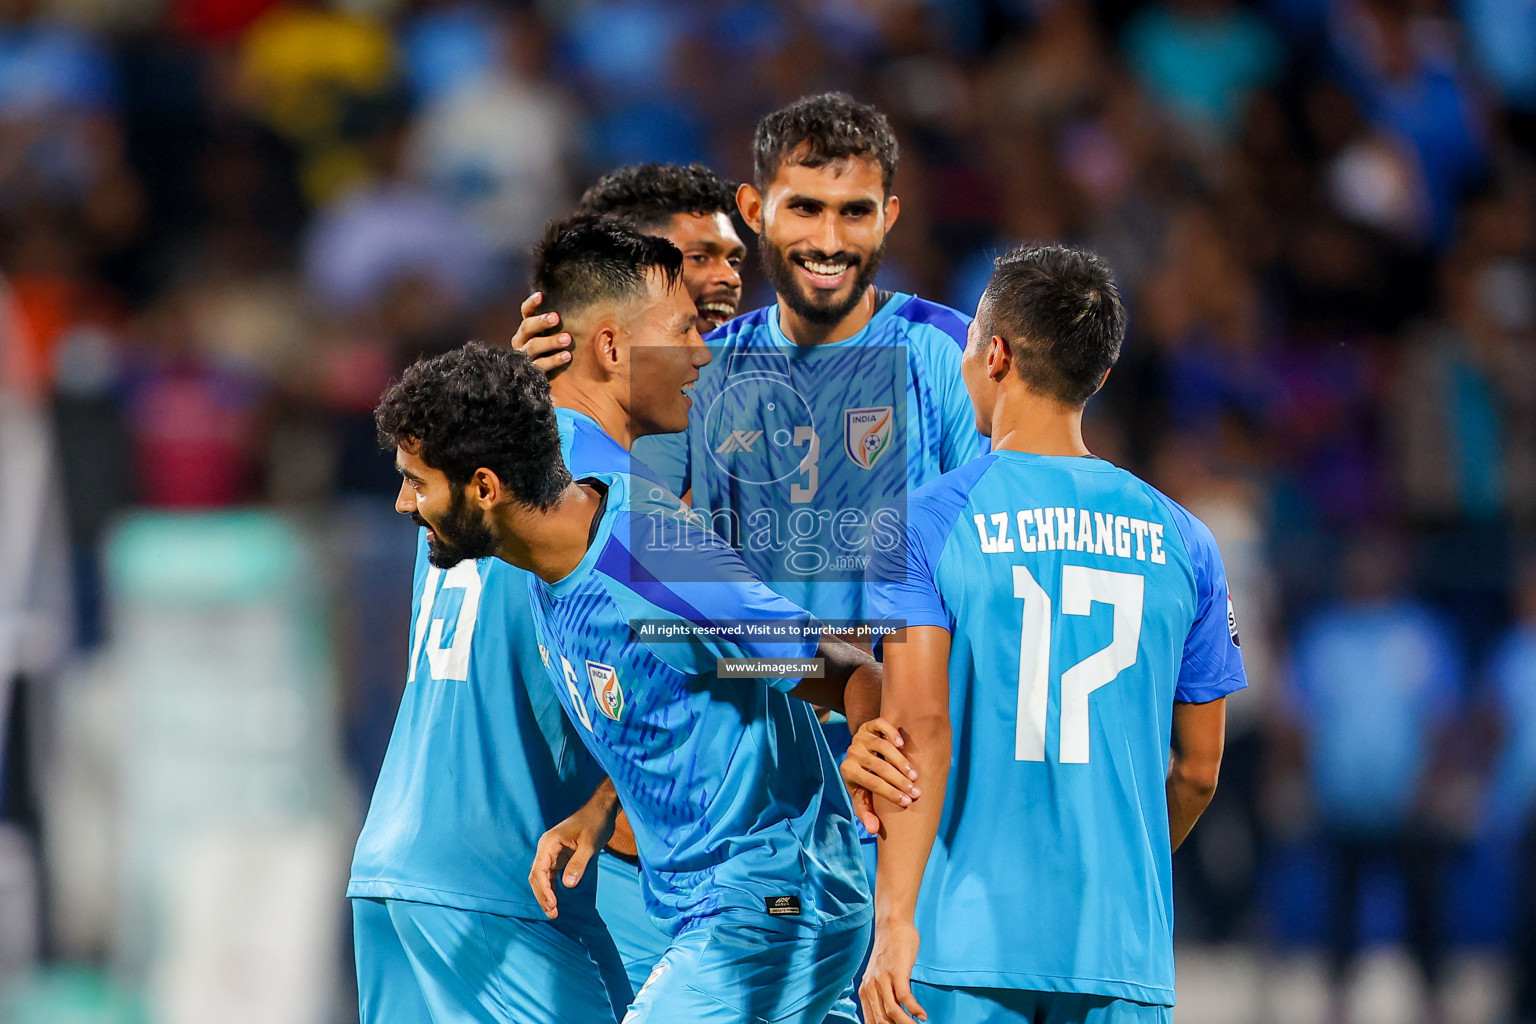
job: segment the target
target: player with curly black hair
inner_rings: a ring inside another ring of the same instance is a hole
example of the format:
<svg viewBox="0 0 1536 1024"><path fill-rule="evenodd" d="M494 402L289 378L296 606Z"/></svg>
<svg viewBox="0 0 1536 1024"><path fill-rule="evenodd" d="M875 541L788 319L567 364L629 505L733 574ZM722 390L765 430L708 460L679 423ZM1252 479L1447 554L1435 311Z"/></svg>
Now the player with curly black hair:
<svg viewBox="0 0 1536 1024"><path fill-rule="evenodd" d="M465 559L485 559L495 553L491 535L469 504L468 489L477 473L487 472L497 477L534 508L547 509L556 502L569 481L569 472L552 473L539 456L539 442L559 448L559 435L553 411L535 399L548 397L549 380L526 364L498 359L482 344L470 342L439 365L418 365L385 392L374 413L381 447L400 448L439 472L447 486L438 489L448 504L429 510L434 522L424 516L426 478L403 469L402 496L408 487L418 492L415 506L408 514L425 531L432 566L447 570ZM504 416L473 400L478 390L488 387L525 399L508 404L513 416Z"/></svg>
<svg viewBox="0 0 1536 1024"><path fill-rule="evenodd" d="M810 703L834 706L863 722L878 708L880 672L870 655L817 629L808 615L751 576L736 553L670 496L652 497L644 480L621 473L592 473L573 481L565 465L570 447L536 369L519 353L473 345L415 364L381 401L378 416L382 440L395 442L397 466L405 480L395 507L443 534L449 510L461 502L496 560L531 574L532 630L545 674L540 694L555 694L580 740L607 776L582 806L542 835L527 880L555 929L586 908L580 887L622 801L634 823L645 873L647 909L670 945L625 1018L638 1022L774 1020L792 1024L820 1024L853 977L869 935L871 910L848 798ZM437 931L420 944L474 962L482 947L451 931ZM459 486L424 454L449 453L461 478L468 462L480 463ZM520 949L516 973L536 978L548 969L532 949ZM804 667L764 677L765 657ZM636 626L642 617L663 627L653 635ZM591 1020L577 1010L563 1020Z"/></svg>

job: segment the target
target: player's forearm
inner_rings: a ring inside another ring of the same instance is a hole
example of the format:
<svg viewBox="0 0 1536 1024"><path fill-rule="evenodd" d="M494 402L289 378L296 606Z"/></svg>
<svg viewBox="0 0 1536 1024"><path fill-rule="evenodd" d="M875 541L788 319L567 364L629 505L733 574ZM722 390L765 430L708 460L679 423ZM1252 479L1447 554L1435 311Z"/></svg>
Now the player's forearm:
<svg viewBox="0 0 1536 1024"><path fill-rule="evenodd" d="M823 660L824 670L822 679L805 679L792 691L793 695L821 707L829 708L845 715L853 729L879 714L880 708L881 667L868 652L837 638L825 637L820 643L817 654Z"/></svg>
<svg viewBox="0 0 1536 1024"><path fill-rule="evenodd" d="M1225 725L1225 698L1205 703L1175 703L1173 708L1171 760L1166 784L1171 846L1177 850L1213 797L1224 749Z"/></svg>
<svg viewBox="0 0 1536 1024"><path fill-rule="evenodd" d="M884 829L879 842L875 900L877 925L881 922L910 923L913 919L923 874L943 813L951 753L951 728L947 714L903 716L898 713L890 718L901 729L906 741L902 750L923 781L923 798L905 807L877 797L874 806Z"/></svg>
<svg viewBox="0 0 1536 1024"><path fill-rule="evenodd" d="M605 776L595 789L592 795L577 813L610 834L621 809L616 789L610 777Z"/></svg>
<svg viewBox="0 0 1536 1024"><path fill-rule="evenodd" d="M844 690L844 713L851 733L856 732L867 722L880 716L883 669L878 662L871 661L856 669L850 676Z"/></svg>
<svg viewBox="0 0 1536 1024"><path fill-rule="evenodd" d="M1176 754L1172 758L1166 785L1171 846L1175 851L1181 845L1213 798L1217 785L1219 762L1193 762Z"/></svg>

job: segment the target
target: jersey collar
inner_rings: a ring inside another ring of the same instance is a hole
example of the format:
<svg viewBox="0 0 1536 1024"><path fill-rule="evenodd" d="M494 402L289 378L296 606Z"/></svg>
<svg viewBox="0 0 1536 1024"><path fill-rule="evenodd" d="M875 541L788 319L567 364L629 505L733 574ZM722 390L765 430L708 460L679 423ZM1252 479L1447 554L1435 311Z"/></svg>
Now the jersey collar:
<svg viewBox="0 0 1536 1024"><path fill-rule="evenodd" d="M896 310L913 297L909 294L897 292L878 308L866 326L853 335L840 341L812 347L817 348L832 348L865 344L874 333L883 328L885 323L894 317ZM781 306L776 302L770 309L767 319L771 340L774 345L795 349L799 347L783 333L780 318Z"/></svg>
<svg viewBox="0 0 1536 1024"><path fill-rule="evenodd" d="M588 578L602 552L611 540L614 520L619 511L627 507L629 494L628 478L622 474L599 473L586 475L581 479L596 479L607 486L608 490L594 523L594 528L585 553L576 567L564 577L552 583L539 579L540 586L548 593L557 598L567 597Z"/></svg>

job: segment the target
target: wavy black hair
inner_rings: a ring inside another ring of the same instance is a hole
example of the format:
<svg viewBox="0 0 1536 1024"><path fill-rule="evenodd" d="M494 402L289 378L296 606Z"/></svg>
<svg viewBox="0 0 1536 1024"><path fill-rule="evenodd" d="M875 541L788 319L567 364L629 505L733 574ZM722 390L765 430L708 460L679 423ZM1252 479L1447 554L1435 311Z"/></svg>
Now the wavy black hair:
<svg viewBox="0 0 1536 1024"><path fill-rule="evenodd" d="M860 102L844 92L832 92L802 98L765 116L757 125L754 136L754 182L760 190L765 189L786 162L816 169L846 159L871 158L880 165L884 191L889 196L899 161L899 147L888 119L874 106Z"/></svg>
<svg viewBox="0 0 1536 1024"><path fill-rule="evenodd" d="M726 182L705 165L696 163L685 166L674 164L649 163L621 167L604 176L584 192L575 211L581 215L615 215L643 232L654 233L664 230L674 215L733 214L736 210L734 186Z"/></svg>
<svg viewBox="0 0 1536 1024"><path fill-rule="evenodd" d="M1093 395L1119 356L1126 329L1126 317L1109 264L1093 253L1060 246L1023 246L1001 255L977 309L982 337L1002 336L1009 346L1012 358L1030 389L1069 405L1082 405Z"/></svg>
<svg viewBox="0 0 1536 1024"><path fill-rule="evenodd" d="M681 252L667 239L643 233L627 222L611 216L579 215L552 223L533 252L535 289L543 293L542 305L567 318L597 302L620 300L644 294L647 271L654 269L661 273L669 288L677 286L681 280L683 260Z"/></svg>
<svg viewBox="0 0 1536 1024"><path fill-rule="evenodd" d="M481 467L492 471L517 501L545 511L553 506L572 481L562 459L557 424L546 375L521 353L472 341L460 348L416 362L384 392L374 412L379 441L386 450L407 446L429 466L443 472L453 486L463 488Z"/></svg>

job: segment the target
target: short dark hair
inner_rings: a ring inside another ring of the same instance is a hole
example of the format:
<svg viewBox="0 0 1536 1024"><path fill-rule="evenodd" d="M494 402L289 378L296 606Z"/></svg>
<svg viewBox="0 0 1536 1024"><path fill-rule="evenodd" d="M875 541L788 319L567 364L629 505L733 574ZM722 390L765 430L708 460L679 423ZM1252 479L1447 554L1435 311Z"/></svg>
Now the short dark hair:
<svg viewBox="0 0 1536 1024"><path fill-rule="evenodd" d="M859 158L873 159L880 165L885 194L890 194L899 159L899 147L888 119L874 106L859 102L846 93L832 92L802 98L765 116L757 125L754 137L754 180L760 189L765 188L785 162L816 168L840 161Z"/></svg>
<svg viewBox="0 0 1536 1024"><path fill-rule="evenodd" d="M543 510L553 507L572 479L562 460L558 429L546 376L522 353L473 341L460 348L415 362L384 392L374 412L380 445L389 451L404 444L430 467L443 471L452 485L463 488L481 467L492 471L518 502Z"/></svg>
<svg viewBox="0 0 1536 1024"><path fill-rule="evenodd" d="M703 164L695 163L685 166L674 164L648 163L621 167L604 176L584 192L577 206L577 213L584 215L610 215L620 218L641 231L652 233L665 229L673 215L733 214L736 210L735 189Z"/></svg>
<svg viewBox="0 0 1536 1024"><path fill-rule="evenodd" d="M533 253L535 289L543 293L542 307L568 316L597 302L637 297L644 292L646 272L653 268L662 273L670 289L681 282L683 259L681 252L667 239L643 233L615 217L578 215L551 224Z"/></svg>
<svg viewBox="0 0 1536 1024"><path fill-rule="evenodd" d="M1119 356L1126 328L1126 317L1111 270L1104 260L1092 253L1055 245L1047 246L1021 246L997 258L994 271L979 305L978 317L983 335L1004 337L1019 373L1032 390L1071 405L1081 405L1091 397Z"/></svg>

